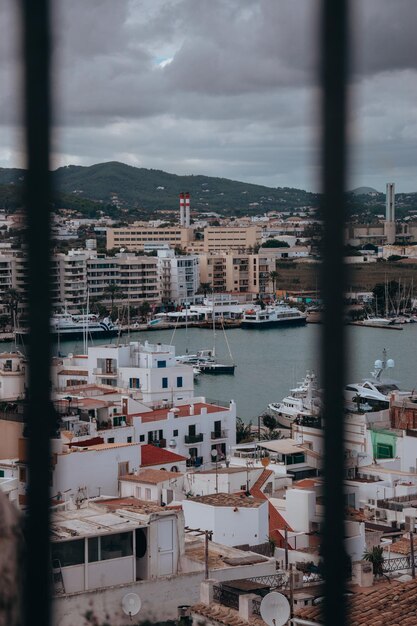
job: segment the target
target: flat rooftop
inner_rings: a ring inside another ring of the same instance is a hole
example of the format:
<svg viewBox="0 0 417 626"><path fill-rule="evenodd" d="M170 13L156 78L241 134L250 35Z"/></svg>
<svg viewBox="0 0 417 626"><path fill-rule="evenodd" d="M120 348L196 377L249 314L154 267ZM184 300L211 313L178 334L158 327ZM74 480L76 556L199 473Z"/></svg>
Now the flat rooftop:
<svg viewBox="0 0 417 626"><path fill-rule="evenodd" d="M221 493L211 494L189 498L190 501L196 502L210 506L223 507L255 508L259 507L267 501L257 498L244 495Z"/></svg>
<svg viewBox="0 0 417 626"><path fill-rule="evenodd" d="M176 418L197 416L202 414L202 409L206 409L207 414L211 413L215 413L223 411L228 411L228 409L224 407L211 404L198 402L198 403L193 404L194 412L190 415L190 404L183 405L170 408L159 409L144 413L144 414L137 413L138 416L141 417L142 423L164 420L168 419L168 413L173 412Z"/></svg>

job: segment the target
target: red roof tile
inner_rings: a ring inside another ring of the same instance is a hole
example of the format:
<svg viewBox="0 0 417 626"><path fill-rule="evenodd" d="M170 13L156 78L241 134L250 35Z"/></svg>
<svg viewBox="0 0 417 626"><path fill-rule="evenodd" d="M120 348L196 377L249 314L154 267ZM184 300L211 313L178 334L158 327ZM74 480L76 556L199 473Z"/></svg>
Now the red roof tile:
<svg viewBox="0 0 417 626"><path fill-rule="evenodd" d="M165 408L163 409L159 409L149 412L147 412L142 415L140 413L134 414L140 416L143 424L144 423L156 421L167 420L168 412L172 411L172 408ZM194 403L194 415L200 415L203 408L207 409L207 413L214 413L229 410L224 407L205 403ZM176 418L190 416L190 404L174 407L175 411L174 411Z"/></svg>
<svg viewBox="0 0 417 626"><path fill-rule="evenodd" d="M185 461L186 457L180 455L165 449L153 445L147 444L141 445L141 467L151 466L156 465L160 465L177 462Z"/></svg>
<svg viewBox="0 0 417 626"><path fill-rule="evenodd" d="M286 526L288 530L292 530L288 525L283 517L271 503L267 497L261 489L261 488L274 472L265 469L250 490L250 492L253 496L264 500L268 500L269 530L269 537L274 540L277 546L282 548L285 547L285 540L283 536L279 531L284 531ZM287 548L292 549L289 544Z"/></svg>

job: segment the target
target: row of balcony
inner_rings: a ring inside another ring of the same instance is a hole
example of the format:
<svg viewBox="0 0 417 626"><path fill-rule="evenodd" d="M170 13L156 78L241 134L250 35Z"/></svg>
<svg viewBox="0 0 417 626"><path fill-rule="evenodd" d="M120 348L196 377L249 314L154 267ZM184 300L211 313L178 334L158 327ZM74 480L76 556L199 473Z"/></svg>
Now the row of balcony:
<svg viewBox="0 0 417 626"><path fill-rule="evenodd" d="M204 434L202 433L192 435L184 435L184 443L189 445L192 444L196 444L202 442L204 439ZM210 439L213 440L225 439L228 435L228 430L220 430L218 431L212 431L210 434Z"/></svg>

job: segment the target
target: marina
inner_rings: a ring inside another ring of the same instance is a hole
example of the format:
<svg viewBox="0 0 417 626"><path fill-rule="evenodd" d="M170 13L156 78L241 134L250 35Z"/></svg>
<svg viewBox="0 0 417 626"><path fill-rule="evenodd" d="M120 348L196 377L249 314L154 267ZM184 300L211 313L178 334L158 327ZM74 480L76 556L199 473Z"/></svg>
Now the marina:
<svg viewBox="0 0 417 626"><path fill-rule="evenodd" d="M268 403L281 401L305 376L307 369L315 372L320 386L319 346L321 326L317 324L308 324L301 327L290 327L262 330L234 330L226 333L236 368L234 376L226 375L199 375L196 382L197 393L221 402L233 398L237 404L238 415L247 422L252 419L255 424L258 415L266 411ZM405 324L401 333L386 333L384 329L348 326L346 330L348 342L350 367L347 377L347 383L368 378L374 361L381 353L382 349L386 347L388 358L395 359L395 377L400 383L400 388L411 389L417 388L417 359L415 348L417 337L417 324ZM149 332L132 332L107 340L92 340L89 344L111 343L116 344L136 340L144 341L148 338L153 343L174 343L177 354L195 353L203 347L213 345L213 329L177 328L172 340L173 330L153 330ZM60 341L59 351L63 354L83 352L83 341ZM220 362L230 362L227 346L220 336L222 332L216 330L218 337L216 344L216 355ZM15 343L3 343L3 350L16 350ZM18 345L17 349L24 349L24 345Z"/></svg>

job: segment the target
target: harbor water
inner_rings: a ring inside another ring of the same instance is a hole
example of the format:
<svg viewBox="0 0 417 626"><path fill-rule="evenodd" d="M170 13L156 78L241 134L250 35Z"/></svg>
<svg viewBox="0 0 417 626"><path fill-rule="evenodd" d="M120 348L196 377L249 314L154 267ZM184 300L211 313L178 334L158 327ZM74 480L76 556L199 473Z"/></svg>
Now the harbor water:
<svg viewBox="0 0 417 626"><path fill-rule="evenodd" d="M229 329L225 337L223 331L217 329L215 338L216 356L220 362L230 362L228 343L236 366L235 375L200 375L195 386L196 395L203 395L212 400L228 401L233 398L237 404L237 414L246 421L253 420L266 409L268 403L281 400L305 375L307 369L313 370L320 377L320 325L309 324L303 327L276 328L257 330ZM389 372L390 377L398 381L400 387L408 390L417 389L417 324L405 324L402 331L352 326L347 327L349 358L349 372L347 382L356 382L369 375L375 360L381 358L383 349L387 350L388 357L395 360L395 368ZM195 353L198 349L213 348L213 330L191 328L187 329L167 330L136 332L113 339L111 343L123 343L129 340L148 341L152 343L173 343L176 347L176 354ZM82 353L83 341L66 341L55 347L55 354ZM96 340L90 343L110 343ZM3 343L4 349L13 347ZM333 365L339 368L340 362Z"/></svg>

